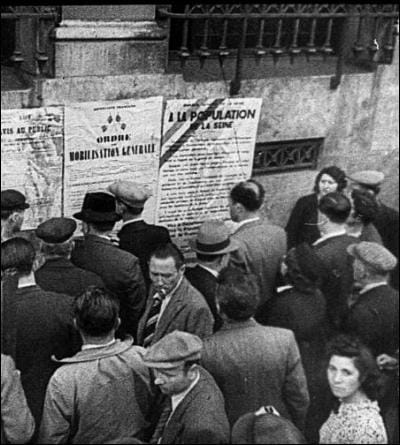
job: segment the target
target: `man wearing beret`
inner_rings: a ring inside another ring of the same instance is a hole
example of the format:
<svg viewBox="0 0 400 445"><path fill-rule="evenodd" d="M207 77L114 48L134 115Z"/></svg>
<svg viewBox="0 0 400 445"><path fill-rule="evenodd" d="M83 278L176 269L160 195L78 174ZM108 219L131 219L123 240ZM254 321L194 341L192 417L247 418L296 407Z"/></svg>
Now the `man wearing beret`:
<svg viewBox="0 0 400 445"><path fill-rule="evenodd" d="M399 260L399 212L381 202L378 197L381 186L384 180L384 173L372 170L365 170L356 172L349 176L351 189L356 189L365 191L375 198L378 207L374 219L373 223L380 235L384 246ZM390 275L390 282L393 287L398 290L399 286L399 262L392 271Z"/></svg>
<svg viewBox="0 0 400 445"><path fill-rule="evenodd" d="M26 200L25 196L19 191L11 189L1 191L1 242L11 238L20 231L23 223L25 210L30 207Z"/></svg>
<svg viewBox="0 0 400 445"><path fill-rule="evenodd" d="M74 241L72 237L77 225L73 218L56 217L48 220L39 225L35 231L36 236L41 240L40 246L40 250L44 258L44 263L35 273L36 282L45 290L67 294L73 296L77 296L81 294L86 290L88 286L93 285L100 287L104 286L102 279L94 273L75 266L70 260L71 253L74 247Z"/></svg>
<svg viewBox="0 0 400 445"><path fill-rule="evenodd" d="M172 331L179 330L192 333L203 339L213 333L214 318L208 305L203 296L184 276L185 268L184 257L176 245L170 243L160 246L150 255L149 269L151 284L145 310L138 327L137 338L138 344L146 347L150 346Z"/></svg>
<svg viewBox="0 0 400 445"><path fill-rule="evenodd" d="M150 443L173 444L228 444L230 439L230 429L224 406L224 399L220 390L211 375L199 365L203 343L199 337L189 333L178 331L170 333L154 344L146 352L143 357L145 365L154 370L155 384L166 397L165 403L152 437Z"/></svg>
<svg viewBox="0 0 400 445"><path fill-rule="evenodd" d="M255 410L264 405L272 405L284 417L292 421L299 429L303 429L309 403L309 397L306 378L302 364L299 350L293 331L286 329L260 325L254 318L259 299L259 290L254 276L234 267L228 267L219 274L217 292L217 301L224 323L221 329L205 340L200 364L213 376L224 396L226 410L231 428L241 415Z"/></svg>
<svg viewBox="0 0 400 445"><path fill-rule="evenodd" d="M137 257L120 249L112 243L109 237L116 222L121 218L115 211L116 205L114 197L110 193L92 192L85 195L81 211L73 215L77 219L81 220L84 236L84 240L75 240L75 247L71 255L71 262L77 266L90 271L99 275L108 289L119 299L121 311L121 325L116 335L122 338L128 333L135 338L138 321L143 311L146 299L146 291L143 277Z"/></svg>
<svg viewBox="0 0 400 445"><path fill-rule="evenodd" d="M122 227L118 234L120 248L135 255L139 259L142 272L148 289L150 282L148 268L148 263L150 255L158 245L170 242L170 237L169 232L165 227L149 224L145 222L142 215L145 203L151 195L150 191L144 185L129 181L121 180L109 185L108 190L116 197L116 212L122 216Z"/></svg>
<svg viewBox="0 0 400 445"><path fill-rule="evenodd" d="M385 353L393 356L399 346L399 295L397 291L390 287L388 283L389 273L397 264L397 259L384 247L376 243L367 242L349 245L348 252L354 259L354 279L361 289L358 298L352 306L346 324L346 329L355 333L360 336L364 343L369 346L376 356Z"/></svg>

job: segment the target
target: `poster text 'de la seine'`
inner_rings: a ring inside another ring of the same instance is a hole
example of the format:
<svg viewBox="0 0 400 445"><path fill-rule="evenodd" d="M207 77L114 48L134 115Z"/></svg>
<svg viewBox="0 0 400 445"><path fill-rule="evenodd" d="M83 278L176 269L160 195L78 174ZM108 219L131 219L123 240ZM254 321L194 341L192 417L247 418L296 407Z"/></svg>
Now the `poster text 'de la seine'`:
<svg viewBox="0 0 400 445"><path fill-rule="evenodd" d="M152 190L154 196L146 203L145 212L145 219L149 222L154 222L155 198L157 187L161 132L162 112L162 96L153 98L110 102L102 102L79 104L65 108L65 162L64 185L64 216L71 216L81 209L84 196L87 192L98 191L103 191L112 183L117 180L128 180L148 185Z"/></svg>
<svg viewBox="0 0 400 445"><path fill-rule="evenodd" d="M34 229L42 222L51 217L61 216L62 176L63 143L64 139L63 134L64 124L62 107L47 107L43 108L2 110L1 117L1 189L15 189L23 193L30 206L25 212L23 229Z"/></svg>
<svg viewBox="0 0 400 445"><path fill-rule="evenodd" d="M188 246L187 241L195 236L199 226L205 219L221 219L225 220L229 219L228 200L229 190L234 184L251 176L255 141L262 99L252 98L197 100L171 100L167 101L164 117L159 179L157 198L157 223L167 226L175 242L186 252Z"/></svg>

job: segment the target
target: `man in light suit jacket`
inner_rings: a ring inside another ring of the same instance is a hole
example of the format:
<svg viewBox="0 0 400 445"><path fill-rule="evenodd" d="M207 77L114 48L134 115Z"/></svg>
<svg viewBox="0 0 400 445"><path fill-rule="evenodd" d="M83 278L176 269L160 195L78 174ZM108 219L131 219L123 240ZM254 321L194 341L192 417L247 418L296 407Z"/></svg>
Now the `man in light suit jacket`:
<svg viewBox="0 0 400 445"><path fill-rule="evenodd" d="M217 291L217 300L224 323L221 329L205 340L200 364L213 376L221 390L225 400L225 407L231 427L241 415L252 412L265 405L271 405L284 417L290 420L302 431L309 403L307 383L298 347L293 332L286 329L259 325L253 318L258 302L258 290L255 277L231 266L220 272Z"/></svg>
<svg viewBox="0 0 400 445"><path fill-rule="evenodd" d="M153 344L172 331L179 330L192 333L202 338L211 335L213 331L214 318L202 294L190 284L184 276L185 267L183 255L175 244L169 243L155 250L151 255L149 265L150 278L152 282L150 289L145 311L139 323L137 336L138 344L147 347ZM160 306L157 314L153 313L154 303L160 298ZM152 330L148 327L153 316L157 318Z"/></svg>
<svg viewBox="0 0 400 445"><path fill-rule="evenodd" d="M231 263L235 265L243 262L247 270L255 275L260 289L260 302L255 317L260 323L266 323L266 310L265 305L273 294L281 261L286 251L286 234L283 228L272 224L262 217L260 210L264 200L265 193L262 185L252 179L237 184L230 192L230 209L231 219L239 224L231 238L239 243L239 250L231 254Z"/></svg>
<svg viewBox="0 0 400 445"><path fill-rule="evenodd" d="M175 330L147 349L143 358L144 364L153 369L155 377L154 383L166 397L161 413L153 433L150 443L173 444L226 444L230 442L230 429L224 406L224 400L220 390L211 375L199 365L199 361L203 344L198 336Z"/></svg>
<svg viewBox="0 0 400 445"><path fill-rule="evenodd" d="M127 334L135 337L139 319L143 311L146 297L145 284L137 257L116 247L109 239L109 235L120 216L115 212L115 198L108 193L96 192L86 194L81 211L73 215L77 219L83 221L83 231L85 236L83 240L76 240L75 247L71 255L71 262L77 266L95 273L101 277L107 289L117 297L120 303L120 309L121 325L117 332L118 337L123 338Z"/></svg>

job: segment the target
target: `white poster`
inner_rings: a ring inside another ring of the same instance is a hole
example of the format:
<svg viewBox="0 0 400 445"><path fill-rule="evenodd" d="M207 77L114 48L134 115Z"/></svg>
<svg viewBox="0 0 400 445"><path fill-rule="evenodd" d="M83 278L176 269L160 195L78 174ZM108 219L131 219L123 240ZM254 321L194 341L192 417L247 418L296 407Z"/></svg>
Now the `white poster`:
<svg viewBox="0 0 400 445"><path fill-rule="evenodd" d="M154 222L155 198L157 186L160 146L162 114L162 96L144 99L103 102L94 102L65 107L65 161L64 184L64 216L71 216L80 210L86 192L104 191L106 187L115 181L121 179L147 184L153 191L153 196L146 202L144 217L147 222Z"/></svg>
<svg viewBox="0 0 400 445"><path fill-rule="evenodd" d="M251 175L256 137L262 99L254 98L226 98L197 101L193 100L171 100L167 101L164 117L159 180L157 198L157 223L168 227L172 238L184 252L188 251L188 240L196 235L199 226L206 219L229 219L228 199L229 191L235 183L249 178Z"/></svg>
<svg viewBox="0 0 400 445"><path fill-rule="evenodd" d="M15 189L23 193L30 206L25 213L25 219L22 229L34 229L42 222L51 217L61 216L62 174L63 139L63 107L47 107L26 109L2 110L1 117L1 189Z"/></svg>

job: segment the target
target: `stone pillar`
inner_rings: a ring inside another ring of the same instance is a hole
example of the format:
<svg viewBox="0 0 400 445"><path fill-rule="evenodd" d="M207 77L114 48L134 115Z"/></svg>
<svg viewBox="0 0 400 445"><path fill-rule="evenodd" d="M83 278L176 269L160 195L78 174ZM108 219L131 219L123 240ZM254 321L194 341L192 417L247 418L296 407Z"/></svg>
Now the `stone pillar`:
<svg viewBox="0 0 400 445"><path fill-rule="evenodd" d="M164 73L167 64L168 48L167 29L159 26L155 20L155 5L125 5L106 5L62 6L62 21L55 31L55 77L94 76L119 75L137 73Z"/></svg>

